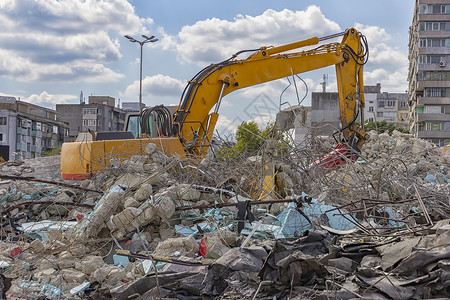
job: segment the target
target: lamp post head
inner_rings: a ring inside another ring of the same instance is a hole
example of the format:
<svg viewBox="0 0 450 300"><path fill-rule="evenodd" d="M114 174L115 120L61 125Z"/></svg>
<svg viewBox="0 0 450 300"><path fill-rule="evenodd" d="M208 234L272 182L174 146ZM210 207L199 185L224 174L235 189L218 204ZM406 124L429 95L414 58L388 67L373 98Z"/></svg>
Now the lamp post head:
<svg viewBox="0 0 450 300"><path fill-rule="evenodd" d="M132 42L138 42L138 41L134 39L134 38L129 35L127 35L123 36Z"/></svg>
<svg viewBox="0 0 450 300"><path fill-rule="evenodd" d="M154 35L153 37L153 35L149 37L145 35L142 35L143 38L149 40L156 38L155 37Z"/></svg>

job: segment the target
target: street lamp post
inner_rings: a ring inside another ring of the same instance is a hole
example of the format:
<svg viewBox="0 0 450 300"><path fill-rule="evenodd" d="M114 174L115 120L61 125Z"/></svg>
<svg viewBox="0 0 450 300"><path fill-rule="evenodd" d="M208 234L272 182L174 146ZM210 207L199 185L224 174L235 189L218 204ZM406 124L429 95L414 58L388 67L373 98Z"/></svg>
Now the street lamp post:
<svg viewBox="0 0 450 300"><path fill-rule="evenodd" d="M123 36L129 40L129 41L138 43L140 46L140 83L139 104L139 116L138 127L139 129L141 125L142 109L142 66L143 48L144 44L151 42L155 42L159 40L154 37L156 36L151 36L149 37L145 35L141 35L144 40L142 41L137 40L129 35L127 35Z"/></svg>

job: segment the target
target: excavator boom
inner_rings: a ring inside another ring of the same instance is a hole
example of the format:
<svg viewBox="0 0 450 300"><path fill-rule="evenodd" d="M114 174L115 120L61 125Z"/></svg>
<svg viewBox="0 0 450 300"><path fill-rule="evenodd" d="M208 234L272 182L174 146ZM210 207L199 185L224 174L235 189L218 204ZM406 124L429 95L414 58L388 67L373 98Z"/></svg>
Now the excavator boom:
<svg viewBox="0 0 450 300"><path fill-rule="evenodd" d="M359 149L367 136L364 130L354 125L360 109L364 108L363 81L362 77L363 67L367 59L367 46L364 35L352 28L340 33L319 38L315 37L276 47L262 47L258 49L241 51L221 63L213 64L200 71L186 86L171 125L172 131L170 135L149 138L144 135L135 139L63 143L61 155L61 172L64 179L84 178L107 166L111 157L126 159L132 155L143 152L148 143L156 144L161 150L170 155L176 153L182 156L204 157L207 153L218 118L218 111L223 97L237 90L289 76L329 66L335 65L338 85L340 114L344 141L352 143L352 148ZM343 37L340 43L319 44L320 42L337 37ZM242 52L251 53L246 59L236 59Z"/></svg>
<svg viewBox="0 0 450 300"><path fill-rule="evenodd" d="M342 33L321 38L316 37L277 47L263 47L254 52L246 59L238 60L234 57L221 63L210 65L197 74L188 84L183 94L182 99L174 119L174 134L180 137L180 141L193 153L201 156L206 154L218 116L217 112L222 98L226 95L240 89L289 76L329 66L335 65L338 85L340 114L344 139L348 140L355 135L359 137L361 147L365 133L354 126L358 108L364 107L363 82L362 73L364 64L366 60L366 51L367 47L364 43L364 37L356 29L352 28ZM342 42L322 45L313 49L296 52L288 52L301 47L317 45L322 40L336 37L342 35ZM215 105L214 111L209 113Z"/></svg>

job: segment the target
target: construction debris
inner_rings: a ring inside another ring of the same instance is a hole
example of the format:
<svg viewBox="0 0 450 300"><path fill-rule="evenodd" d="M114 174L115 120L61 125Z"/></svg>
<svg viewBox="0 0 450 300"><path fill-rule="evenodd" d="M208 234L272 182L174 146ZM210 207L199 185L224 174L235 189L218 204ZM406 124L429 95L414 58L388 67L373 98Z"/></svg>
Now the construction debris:
<svg viewBox="0 0 450 300"><path fill-rule="evenodd" d="M108 168L81 182L63 182L55 176L57 165L50 159L45 167L40 159L1 164L0 201L2 211L0 252L1 292L9 299L39 298L44 299L148 299L156 298L201 299L414 299L450 297L450 153L422 140L394 131L393 135L370 133L370 138L356 162L328 172L318 173L310 167L331 147L324 141L316 138L272 156L273 147L265 148L261 157L244 157L198 161L166 156L153 145L148 146L145 155L136 155L127 161L112 159ZM261 184L266 175L263 166L269 160L275 173L273 186ZM285 124L291 122L287 114Z"/></svg>

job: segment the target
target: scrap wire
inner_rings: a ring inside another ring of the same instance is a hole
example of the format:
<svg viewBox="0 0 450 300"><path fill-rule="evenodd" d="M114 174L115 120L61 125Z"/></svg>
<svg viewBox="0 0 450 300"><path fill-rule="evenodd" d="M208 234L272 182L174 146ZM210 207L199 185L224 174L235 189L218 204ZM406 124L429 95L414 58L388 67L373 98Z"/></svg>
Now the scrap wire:
<svg viewBox="0 0 450 300"><path fill-rule="evenodd" d="M419 232L412 229L419 228L419 231L423 230L423 226L431 226L433 225L421 198L415 198L411 199L408 199L392 203L393 202L374 199L362 199L359 201L352 201L349 203L326 211L325 213L336 211L340 212L332 215L338 215L343 217L354 224L365 232L370 235L374 235L385 236L386 234L379 233L378 230L388 230L389 232L396 231L403 231L404 227L400 226L373 227L369 221L368 218L393 221L397 223L404 223L407 218L417 215L417 213L403 215L402 217L398 211L397 214L401 217L400 219L368 214L368 211L375 209L380 206L391 205L391 211L393 211L392 204L396 205L398 204L411 203L415 201L419 202L425 216L428 216L427 220L428 224L411 227L407 226L407 229L411 232ZM365 227L353 217L353 214L359 213L364 212L364 218L374 232L375 233L371 234L369 229ZM351 215L353 220L350 220L347 213L342 213L341 211L344 207ZM350 209L349 206L354 206L356 209ZM370 203L368 207L366 201ZM432 196L428 196L424 198L429 198ZM356 206L361 203L360 207Z"/></svg>
<svg viewBox="0 0 450 300"><path fill-rule="evenodd" d="M178 206L174 209L177 211L181 211L198 209L217 208L228 207L233 206L237 206L239 202L229 202L225 203L221 203L204 205ZM304 203L300 201L305 198L303 197L297 197L299 198L291 199L286 199L264 200L258 200L248 201L249 205L259 205L270 204L279 203L294 202L299 204Z"/></svg>
<svg viewBox="0 0 450 300"><path fill-rule="evenodd" d="M26 177L7 175L0 175L0 178L4 179L13 180L31 181L34 182L44 183L61 186L71 188L82 190L88 192L93 192L102 194L104 192L102 191L94 190L81 187L80 186L72 185L66 183L53 181L47 180L39 179L32 177Z"/></svg>
<svg viewBox="0 0 450 300"><path fill-rule="evenodd" d="M126 250L116 249L115 251L118 255L136 258L141 259L153 259L154 261L170 263L182 265L187 266L206 266L210 265L216 261L213 259L191 260L186 261L171 257L166 256L162 256L150 254L136 253Z"/></svg>
<svg viewBox="0 0 450 300"><path fill-rule="evenodd" d="M18 203L6 209L1 212L2 215L6 214L21 206L28 205L45 204L62 205L66 205L80 207L89 208L91 209L95 206L88 204L71 202L51 201L37 201L29 200L31 201L26 201Z"/></svg>

